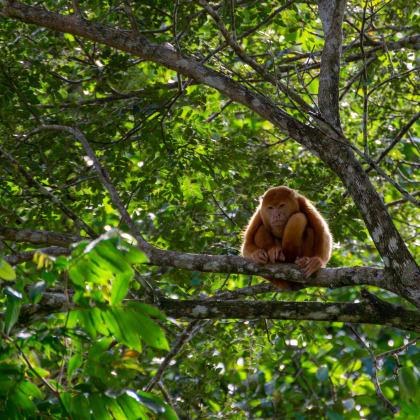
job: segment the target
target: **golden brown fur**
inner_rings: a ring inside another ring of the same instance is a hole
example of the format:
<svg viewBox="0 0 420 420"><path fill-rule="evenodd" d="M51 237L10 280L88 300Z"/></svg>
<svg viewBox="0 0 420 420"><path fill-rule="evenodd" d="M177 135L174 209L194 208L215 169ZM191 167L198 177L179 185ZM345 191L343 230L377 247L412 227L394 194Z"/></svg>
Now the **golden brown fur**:
<svg viewBox="0 0 420 420"><path fill-rule="evenodd" d="M296 263L305 273L306 278L326 265L330 258L331 254L332 238L327 223L316 209L306 198L288 187L281 186L268 189L260 199L260 204L251 219L245 231L243 244L241 250L243 257L252 259L257 263L262 264L280 262ZM277 286L284 289L293 288L294 284L290 282L273 279L268 279Z"/></svg>

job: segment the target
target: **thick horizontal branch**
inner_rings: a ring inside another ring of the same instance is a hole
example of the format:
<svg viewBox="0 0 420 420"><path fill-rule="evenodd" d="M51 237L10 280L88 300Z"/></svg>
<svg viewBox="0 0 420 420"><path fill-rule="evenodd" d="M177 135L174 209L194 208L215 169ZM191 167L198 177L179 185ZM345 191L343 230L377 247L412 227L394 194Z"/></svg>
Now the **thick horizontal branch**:
<svg viewBox="0 0 420 420"><path fill-rule="evenodd" d="M225 255L215 255L193 254L162 250L157 248L148 251L149 265L165 266L202 272L225 273L234 273L248 275L256 275L264 277L290 281L303 284L307 286L315 286L332 288L336 288L345 286L368 285L380 287L389 290L393 292L392 283L384 270L375 268L365 267L356 267L326 268L319 270L317 274L313 275L310 279L306 279L303 273L293 264L274 264L260 265L255 263L251 260L237 256Z"/></svg>
<svg viewBox="0 0 420 420"><path fill-rule="evenodd" d="M21 308L17 325L20 327L28 326L46 316L56 313L62 313L75 308L71 298L69 302L63 293L59 293L45 292L42 298L37 304L24 304ZM0 320L3 315L5 313L0 313Z"/></svg>
<svg viewBox="0 0 420 420"><path fill-rule="evenodd" d="M36 253L41 253L53 257L57 257L61 255L70 255L71 251L67 248L59 247L51 246L53 247L41 248L35 249L35 250L19 252L15 254L6 256L3 259L11 265L15 265L30 261L32 261Z"/></svg>
<svg viewBox="0 0 420 420"><path fill-rule="evenodd" d="M392 282L383 269L364 267L327 268L321 270L310 278L306 279L301 271L293 264L275 264L259 265L250 260L238 256L226 255L216 255L194 254L159 249L149 245L145 250L149 259L149 265L174 267L180 269L217 273L234 273L248 275L254 275L290 281L312 286L335 288L346 286L353 286L368 285L380 287L395 292L392 286ZM61 243L66 246L70 246L74 242L91 239L82 237L57 233L49 231L42 231L26 229L15 229L3 228L5 232L11 232L16 237L35 240L37 244ZM50 256L69 255L71 251L67 248L54 246L23 252L5 257L6 261L13 265L32 260L35 253L40 252ZM12 235L8 236L10 240Z"/></svg>
<svg viewBox="0 0 420 420"><path fill-rule="evenodd" d="M355 303L292 302L278 301L208 300L188 300L162 299L159 304L160 309L168 316L179 318L206 319L220 318L225 319L270 319L293 320L306 320L336 322L376 324L413 331L420 332L420 311L408 309L383 302L376 304L371 302Z"/></svg>
<svg viewBox="0 0 420 420"><path fill-rule="evenodd" d="M406 308L381 301L365 292L366 298L362 303L327 303L319 302L253 301L220 299L184 300L161 298L157 305L166 315L175 318L206 319L265 319L298 320L375 324L412 331L420 332L420 311ZM17 326L27 326L45 316L55 313L66 312L77 307L72 302L68 302L64 294L46 292L39 303L32 305L22 305ZM0 317L4 316L3 312Z"/></svg>
<svg viewBox="0 0 420 420"><path fill-rule="evenodd" d="M34 244L43 244L61 246L67 246L71 244L89 238L84 238L76 235L46 231L27 229L18 229L5 227L0 225L0 240L5 240L15 242L24 242Z"/></svg>

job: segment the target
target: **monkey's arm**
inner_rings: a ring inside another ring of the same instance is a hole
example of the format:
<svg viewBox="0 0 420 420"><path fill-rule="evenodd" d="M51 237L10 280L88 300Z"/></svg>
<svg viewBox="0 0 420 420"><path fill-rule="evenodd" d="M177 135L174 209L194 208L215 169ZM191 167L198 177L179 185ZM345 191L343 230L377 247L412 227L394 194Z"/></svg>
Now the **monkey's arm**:
<svg viewBox="0 0 420 420"><path fill-rule="evenodd" d="M276 260L281 260L282 255L281 250L272 248L275 244L273 235L267 230L263 223L259 208L252 217L244 235L244 242L242 246L241 252L244 257L252 259L256 263L261 264L265 264L270 261L274 263Z"/></svg>
<svg viewBox="0 0 420 420"><path fill-rule="evenodd" d="M305 214L308 220L308 224L313 230L314 234L313 242L314 240L312 256L310 257L304 256L296 259L296 263L298 267L304 270L306 277L310 276L321 268L326 266L331 256L332 242L332 237L326 222L322 216L312 204L304 197L300 196L298 200L301 211Z"/></svg>
<svg viewBox="0 0 420 420"><path fill-rule="evenodd" d="M244 240L241 249L241 254L246 258L252 258L252 254L257 250L260 249L255 242L255 236L258 230L263 224L259 209L259 207L251 219L245 231L244 236Z"/></svg>
<svg viewBox="0 0 420 420"><path fill-rule="evenodd" d="M302 255L303 237L306 228L308 223L306 215L301 212L299 212L292 215L287 222L284 230L282 242L282 247L287 261L294 262L297 257Z"/></svg>

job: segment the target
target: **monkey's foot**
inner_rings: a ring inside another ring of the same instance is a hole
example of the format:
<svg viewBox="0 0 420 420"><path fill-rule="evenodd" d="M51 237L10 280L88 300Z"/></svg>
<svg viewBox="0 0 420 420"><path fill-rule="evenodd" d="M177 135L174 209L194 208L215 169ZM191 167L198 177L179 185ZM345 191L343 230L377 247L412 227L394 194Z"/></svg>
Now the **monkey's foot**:
<svg viewBox="0 0 420 420"><path fill-rule="evenodd" d="M306 279L307 278L308 278L322 267L322 262L320 258L318 257L300 257L296 258L295 263L298 267L304 271Z"/></svg>

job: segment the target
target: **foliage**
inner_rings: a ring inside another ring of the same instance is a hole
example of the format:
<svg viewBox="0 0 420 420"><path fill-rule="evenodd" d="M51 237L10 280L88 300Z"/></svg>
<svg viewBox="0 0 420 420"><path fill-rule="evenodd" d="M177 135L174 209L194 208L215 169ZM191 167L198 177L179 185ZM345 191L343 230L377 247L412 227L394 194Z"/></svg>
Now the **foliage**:
<svg viewBox="0 0 420 420"><path fill-rule="evenodd" d="M165 295L188 299L248 285L249 278L148 266L108 196L81 144L66 132L36 131L41 124L76 126L86 135L101 163L109 171L120 198L147 241L163 249L212 254L238 254L243 229L262 194L269 186L287 185L307 196L327 219L334 237L334 252L329 266L383 265L355 206L338 177L318 158L242 105L231 103L217 91L185 78L169 69L79 37L0 17L0 225L89 236L83 223L101 236L92 243L80 242L69 257L50 258L41 252L15 269L0 259L2 327L0 350L0 417L5 418L71 418L160 419L189 418L386 419L389 414L378 398L372 378L372 356L348 324L259 320L213 320L187 343L165 371L159 388L144 390L187 322L167 318L145 300L144 280ZM367 147L372 158L377 158L413 116L418 105L415 51L419 43L397 43L418 33L420 15L413 2L395 1L390 4L377 2L367 8L369 29L363 36L366 52L373 48L377 52L361 57L360 40L363 10L359 1L349 1L343 28L344 43L340 85L342 125L346 135L360 149ZM308 121L283 94L252 71L227 47L207 56L225 42L213 20L193 1L146 0L132 4L139 30L156 43L168 43L249 87L266 95L303 123ZM312 3L295 1L258 30L240 39L242 47L273 75L294 88L309 103L317 100L320 55L323 45L321 21ZM415 418L420 408L420 347L413 343L397 358L379 359L378 377L384 397L401 407L398 419ZM381 167L411 193L419 183L420 127L414 124L381 162ZM220 2L216 9L230 32L235 30L238 36L252 30L287 2L245 1ZM393 203L402 196L374 170L369 173L415 259L420 256L415 207L409 202ZM80 5L87 19L130 30L130 17L125 2L85 0ZM416 337L411 333L363 324L355 329L375 355L400 347ZM65 293L69 301L60 313L49 313L26 324L19 319L22 307L39 305L45 292ZM291 300L352 301L358 299L358 287L335 290L306 289L287 298ZM17 254L43 245L4 241L1 255ZM64 14L72 13L71 2L48 0L42 6ZM369 92L367 146L363 140L364 88ZM402 302L397 296L378 288L374 293L390 302ZM363 63L373 58L362 78ZM2 152L12 155L14 164ZM388 48L377 47L386 41Z"/></svg>

